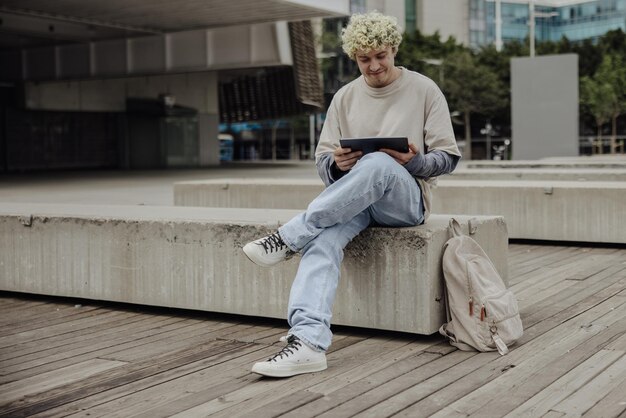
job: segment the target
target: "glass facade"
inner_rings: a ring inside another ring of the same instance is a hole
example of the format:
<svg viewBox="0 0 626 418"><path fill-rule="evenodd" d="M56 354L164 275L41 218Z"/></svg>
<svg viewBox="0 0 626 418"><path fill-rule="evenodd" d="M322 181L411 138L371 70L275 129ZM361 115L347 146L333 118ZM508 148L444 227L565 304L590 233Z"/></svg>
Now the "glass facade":
<svg viewBox="0 0 626 418"><path fill-rule="evenodd" d="M594 40L611 30L618 29L626 30L626 0L593 0L559 7L546 5L547 2L537 2L535 6L535 37L537 41L558 41L564 36L573 42L589 39ZM470 0L469 22L470 36L470 46L477 47L495 42L495 0ZM502 42L517 40L522 42L529 34L529 8L528 3L502 1L501 6L502 30Z"/></svg>

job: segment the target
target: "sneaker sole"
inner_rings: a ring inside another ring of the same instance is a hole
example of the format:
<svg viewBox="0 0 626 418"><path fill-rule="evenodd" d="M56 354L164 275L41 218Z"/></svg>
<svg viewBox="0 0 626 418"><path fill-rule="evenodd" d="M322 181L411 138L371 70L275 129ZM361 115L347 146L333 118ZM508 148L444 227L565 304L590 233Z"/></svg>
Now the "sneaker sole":
<svg viewBox="0 0 626 418"><path fill-rule="evenodd" d="M253 366L251 371L264 376L273 377L289 377L301 374L317 372L327 369L327 364L325 361L319 363L305 364L282 368L270 367L264 367L264 363L258 363Z"/></svg>

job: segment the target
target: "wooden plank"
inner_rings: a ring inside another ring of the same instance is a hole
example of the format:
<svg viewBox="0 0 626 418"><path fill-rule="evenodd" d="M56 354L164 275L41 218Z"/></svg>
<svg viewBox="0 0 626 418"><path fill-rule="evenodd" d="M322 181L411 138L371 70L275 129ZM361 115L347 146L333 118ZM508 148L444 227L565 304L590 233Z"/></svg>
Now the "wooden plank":
<svg viewBox="0 0 626 418"><path fill-rule="evenodd" d="M512 375L507 375L512 367L517 368L519 364L518 359L509 357L514 351L508 355L500 358L496 353L484 353L476 356L458 365L391 397L366 411L357 415L359 417L368 417L389 416L397 413L401 416L413 417L422 416L430 416L436 409L430 404L440 397L448 399L452 402L456 396L460 398L460 392L455 394L450 388L465 377L471 381L472 377L470 372L478 376L491 368L493 372L485 378L476 381L463 391L471 394L477 389L495 380L499 376L503 376L509 379L513 379ZM595 348L597 344L602 345L602 339L608 340L620 330L611 330L598 339L589 340L588 346ZM488 408L481 408L478 414L484 416L501 416L505 414L489 406ZM505 395L497 399L507 400L517 395L522 383L511 383L516 387ZM585 352L590 349L583 346L579 351ZM460 368L468 368L467 372L460 373ZM534 369L533 363L529 363L530 368ZM563 364L554 367L558 370ZM497 366L499 362L501 369L497 370Z"/></svg>
<svg viewBox="0 0 626 418"><path fill-rule="evenodd" d="M396 362L424 353L434 354L440 356L450 352L450 345L446 343L440 343L438 339L420 339L416 340L405 339L406 344L385 353L376 358L376 362L365 363L341 373L314 385L306 387L310 390L326 395L339 390L352 383L368 377L374 373L385 369L392 366Z"/></svg>
<svg viewBox="0 0 626 418"><path fill-rule="evenodd" d="M622 277L621 274L604 277L599 275L596 280L583 284L576 284L562 291L561 294L557 295L551 300L547 300L522 308L521 313L523 323L525 327L529 327L535 324L561 312L566 312L572 309L578 309L576 304L585 301L592 304L594 300L602 300L619 293L624 287L626 283L626 277Z"/></svg>
<svg viewBox="0 0 626 418"><path fill-rule="evenodd" d="M125 314L108 318L88 328L80 328L73 332L60 334L63 336L48 336L42 339L38 339L38 332L28 333L33 336L33 340L20 343L14 346L7 347L0 349L0 354L3 359L3 364L12 364L21 362L21 358L28 356L35 357L44 355L38 353L48 350L56 350L65 345L80 343L87 343L92 339L98 338L100 334L111 332L111 330L117 328L140 321L144 317L141 313ZM13 356L4 356L4 353L14 352ZM76 321L77 317L71 321Z"/></svg>
<svg viewBox="0 0 626 418"><path fill-rule="evenodd" d="M97 333L95 337L72 343L67 346L55 347L24 356L16 357L8 361L3 362L3 374L0 378L0 383L5 383L9 381L24 378L60 367L94 358L100 355L104 356L112 351L121 344L138 339L145 335L145 323L151 325L152 329L156 328L160 331L169 324L178 324L184 319L180 318L167 318L156 321L149 317L144 316L138 321L125 324L103 332ZM147 335L152 335L156 332L153 331Z"/></svg>
<svg viewBox="0 0 626 418"><path fill-rule="evenodd" d="M18 334L23 332L32 331L58 324L64 323L77 318L78 317L86 317L85 312L91 312L91 315L99 315L106 312L112 312L115 310L108 309L98 306L82 306L78 308L73 307L61 310L59 313L53 313L36 320L28 321L21 321L16 325L7 327L5 331L2 332L2 335L8 335L8 331L12 334Z"/></svg>
<svg viewBox="0 0 626 418"><path fill-rule="evenodd" d="M27 311L30 307L40 305L46 304L47 302L43 300L35 301L31 301L23 299L14 299L0 306L0 313L4 315L5 314L9 314L9 315L13 312L22 312Z"/></svg>
<svg viewBox="0 0 626 418"><path fill-rule="evenodd" d="M577 255L581 250L575 247L565 246L535 246L526 255L523 259L517 259L514 266L515 270L520 273L523 274L538 265L543 266L548 266L552 263L559 260Z"/></svg>
<svg viewBox="0 0 626 418"><path fill-rule="evenodd" d="M273 396L282 397L285 392L289 390L296 391L314 385L374 359L394 348L405 346L407 341L396 339L374 337L338 351L328 357L329 369L323 372L293 377L289 379L261 379L253 385L244 386L240 389L225 395L219 399L214 399L176 415L180 417L187 416L191 417L197 414L218 414L215 416L235 416L250 410L253 405L259 406L260 403L266 404L273 400Z"/></svg>
<svg viewBox="0 0 626 418"><path fill-rule="evenodd" d="M14 309L4 310L0 312L1 316L0 321L0 332L10 329L26 322L30 323L38 321L38 320L47 319L51 316L63 314L67 311L78 311L74 304L65 304L65 305L54 303L44 302L46 303L36 303L32 302L23 309Z"/></svg>
<svg viewBox="0 0 626 418"><path fill-rule="evenodd" d="M536 261L529 261L528 265L535 268L526 268L523 266L517 266L511 269L512 284L523 284L528 279L532 279L536 274L539 271L565 267L566 268L570 265L580 260L589 260L593 262L593 257L620 253L614 249L564 247L569 249L568 252L555 254L550 258L544 260L540 259Z"/></svg>
<svg viewBox="0 0 626 418"><path fill-rule="evenodd" d="M252 416L256 413L266 415L267 410L279 411L287 416L297 416L302 417L315 416L319 416L324 412L344 403L365 392L375 391L380 386L388 383L399 376L412 372L417 368L434 360L441 358L441 355L421 352L421 353L396 362L383 369L377 371L364 378L357 380L331 392L319 391L312 388L307 388L306 392L317 394L320 398L318 401L309 403L302 403L300 407L280 410L276 409L275 404L279 405L288 399L291 393L287 394L276 400L252 411L244 416Z"/></svg>
<svg viewBox="0 0 626 418"><path fill-rule="evenodd" d="M0 411L8 404L21 398L46 391L72 382L76 382L110 369L114 369L126 364L124 362L94 359L40 375L14 382L2 385L0 393Z"/></svg>
<svg viewBox="0 0 626 418"><path fill-rule="evenodd" d="M525 327L523 336L518 340L518 344L523 344L548 330L577 316L597 306L618 295L626 283L626 279L620 279L617 283L610 283L606 288L604 283L599 284L600 290L594 289L583 294L576 294L569 298L568 302L574 299L575 303L567 303L564 301L558 301L543 310L543 315L533 314L522 318Z"/></svg>
<svg viewBox="0 0 626 418"><path fill-rule="evenodd" d="M565 416L565 414L558 412L554 411L550 411L546 414L542 416L544 417L541 418L561 418Z"/></svg>
<svg viewBox="0 0 626 418"><path fill-rule="evenodd" d="M87 381L66 384L43 393L39 396L20 399L2 406L0 413L9 413L13 417L29 416L99 392L151 376L190 363L194 362L206 357L244 345L245 343L222 341L214 341L192 347L188 349L176 351L135 363L131 363L93 376Z"/></svg>
<svg viewBox="0 0 626 418"><path fill-rule="evenodd" d="M524 418L530 416L540 416L545 414L554 406L575 392L586 384L621 357L624 353L608 350L601 350L551 384L507 414L506 417L511 418L515 417Z"/></svg>
<svg viewBox="0 0 626 418"><path fill-rule="evenodd" d="M438 360L425 367L426 377L423 381L421 379L406 387L402 387L396 392L389 392L388 397L369 408L355 415L355 417L374 417L389 416L399 413L411 405L437 392L464 377L480 369L491 362L495 357L495 353L479 353L458 351L446 356L447 358L453 355L460 356L465 355L466 359L452 367L439 370L435 367ZM429 370L432 366L433 370Z"/></svg>
<svg viewBox="0 0 626 418"><path fill-rule="evenodd" d="M611 350L626 351L626 333L620 336L619 336L605 347L607 350Z"/></svg>
<svg viewBox="0 0 626 418"><path fill-rule="evenodd" d="M525 288L524 290L518 291L513 290L518 299L522 311L529 310L538 305L545 305L543 302L547 300L552 303L576 290L589 286L607 277L611 280L614 278L618 279L626 276L626 266L622 265L608 266L597 266L593 273L589 269L582 273L583 265L572 265L572 269L560 272L553 272L550 277ZM572 280L572 276L581 277L585 276L585 280ZM572 283L572 281L580 281L584 283L580 286Z"/></svg>
<svg viewBox="0 0 626 418"><path fill-rule="evenodd" d="M623 318L625 307L622 297L614 297L592 308L564 323L553 327L520 346L515 347L505 356L499 357L466 377L458 380L439 391L434 395L412 405L401 412L399 416L456 416L457 412L462 410L467 416L477 411L484 402L482 397L487 397L487 401L507 390L516 382L514 377L545 366L564 353L597 335L608 326ZM580 324L587 324L593 321L594 325L582 328ZM507 379L497 379L506 373Z"/></svg>
<svg viewBox="0 0 626 418"><path fill-rule="evenodd" d="M588 257L581 258L570 263L552 267L548 267L542 266L536 273L520 282L510 287L520 299L526 299L526 293L535 294L555 283L565 280L585 279L601 271L613 266L626 267L621 264L619 258L608 256L593 255Z"/></svg>
<svg viewBox="0 0 626 418"><path fill-rule="evenodd" d="M601 417L611 418L614 417L624 417L626 414L626 400L624 395L626 392L626 380L623 380L620 384L616 386L603 398L592 407L586 411L582 416L586 418Z"/></svg>
<svg viewBox="0 0 626 418"><path fill-rule="evenodd" d="M384 373L388 369L394 369L394 365L410 358L420 358L425 355L438 357L455 350L447 344L432 344L440 339L427 338L416 341L405 340L403 345L380 356L374 361L365 362L357 367L353 367L343 372L334 370L335 375L328 376L320 375L326 378L311 386L311 382L302 379L300 384L295 385L283 389L279 392L273 392L263 396L262 401L257 400L256 405L252 404L246 409L241 405L216 413L217 417L233 414L237 415L242 414L261 405L262 408L275 402L280 402L283 398L296 391L301 390L328 395L369 377L375 373ZM402 367L415 368L413 364L406 362ZM302 411L298 409L294 412L298 415L302 415Z"/></svg>
<svg viewBox="0 0 626 418"><path fill-rule="evenodd" d="M0 358L3 362L29 354L35 353L55 347L59 347L70 344L74 341L95 336L100 328L98 327L106 327L121 320L125 320L129 318L128 313L121 312L114 315L110 315L104 316L101 322L93 321L96 318L90 317L85 324L78 319L72 320L72 324L75 329L64 329L57 335L52 335L50 331L43 330L32 331L20 334L22 337L20 343L6 347L0 349Z"/></svg>
<svg viewBox="0 0 626 418"><path fill-rule="evenodd" d="M246 342L255 342L259 340L263 339L267 337L275 338L276 341L279 341L281 335L287 335L288 328L284 327L268 326L263 326L255 325L252 333L250 328L243 329L238 332L233 334L230 334L226 337L229 339Z"/></svg>
<svg viewBox="0 0 626 418"><path fill-rule="evenodd" d="M548 301L544 299L536 301L533 299L519 301L521 306L520 309L523 319L528 319L534 315L540 317L545 315L540 312L547 307L557 305L562 308L565 308L572 305L572 298L576 299L583 295L588 296L609 286L626 278L626 270L621 266L615 266L602 271L582 282L576 281L566 281L571 285Z"/></svg>
<svg viewBox="0 0 626 418"><path fill-rule="evenodd" d="M578 327L573 334L544 347L529 359L519 363L504 376L493 380L446 407L433 416L454 416L457 411L464 411L465 416L484 413L484 409L493 411L494 417L507 411L509 398L500 395L507 390L516 389L513 396L518 395L520 389L527 381L531 382L531 387L535 387L537 380L544 371L548 370L546 377L549 384L565 370L569 370L580 358L584 359L592 354L595 350L590 353L585 349L579 357L572 356L573 348L588 340L592 346L597 346L601 331L617 323L610 332L612 337L614 332L624 332L626 327L622 320L626 315L626 298L617 296L613 298L621 305L608 311L603 315L589 322L574 320L570 321L570 330L572 325ZM588 330L590 335L586 335Z"/></svg>
<svg viewBox="0 0 626 418"><path fill-rule="evenodd" d="M475 353L456 351L452 349L450 354L444 356L431 353L423 353L416 357L405 360L371 375L364 379L360 379L338 390L324 394L323 398L292 411L286 417L295 417L353 416L359 412L376 405L397 393L447 369L454 367L465 360L476 355Z"/></svg>
<svg viewBox="0 0 626 418"><path fill-rule="evenodd" d="M279 400L239 416L242 418L269 418L281 416L299 407L300 406L316 400L324 396L321 394L304 390L301 390L284 397Z"/></svg>
<svg viewBox="0 0 626 418"><path fill-rule="evenodd" d="M245 344L214 355L140 379L121 384L45 411L37 415L41 417L58 417L80 412L93 417L104 416L108 418L116 416L126 417L131 416L143 416L147 418L166 417L204 402L208 399L213 399L257 380L258 376L249 373L249 365L261 357L265 358L275 351L274 347Z"/></svg>
<svg viewBox="0 0 626 418"><path fill-rule="evenodd" d="M622 357L605 370L605 372L599 375L580 389L550 409L553 411L560 412L569 415L574 415L579 416L589 410L598 402L610 393L612 389L626 381L626 356L622 354Z"/></svg>
<svg viewBox="0 0 626 418"><path fill-rule="evenodd" d="M574 369L597 352L617 335L622 334L626 331L626 327L623 320L608 328L593 338L585 342L574 349L569 351L544 367L537 368L537 370L531 371L530 377L520 380L508 396L495 398L484 405L482 409L494 412L497 416L501 416L507 413L548 387L557 379L562 376L568 371ZM480 412L476 412L473 416L481 416ZM603 374L606 370L601 371Z"/></svg>
<svg viewBox="0 0 626 418"><path fill-rule="evenodd" d="M226 334L245 328L250 328L249 325L226 322L212 323L205 323L195 324L185 328L184 332L170 333L161 336L157 343L145 344L140 345L127 349L119 350L102 357L104 358L122 361L133 362L144 360L152 357L161 355L178 350L183 350L187 348L206 341L222 337Z"/></svg>
<svg viewBox="0 0 626 418"><path fill-rule="evenodd" d="M510 273L512 277L524 278L529 275L532 275L539 267L551 267L557 265L565 260L570 260L580 258L580 254L585 252L586 250L573 247L558 246L560 247L540 247L529 253L529 257L525 260L521 262L517 261L513 266L512 264Z"/></svg>
<svg viewBox="0 0 626 418"><path fill-rule="evenodd" d="M0 348L6 348L17 345L22 343L43 340L50 337L58 337L61 335L73 333L83 330L89 331L92 327L107 321L115 320L120 317L125 317L129 315L127 312L109 311L107 312L100 312L88 318L80 318L61 323L53 326L39 328L35 330L0 337Z"/></svg>

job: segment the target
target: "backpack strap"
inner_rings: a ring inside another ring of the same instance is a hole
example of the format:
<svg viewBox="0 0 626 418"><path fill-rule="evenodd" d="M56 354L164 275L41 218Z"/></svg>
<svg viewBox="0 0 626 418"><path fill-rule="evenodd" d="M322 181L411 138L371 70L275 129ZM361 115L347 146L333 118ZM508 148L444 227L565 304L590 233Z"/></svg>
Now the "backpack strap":
<svg viewBox="0 0 626 418"><path fill-rule="evenodd" d="M454 218L450 218L449 224L449 228L451 233L453 237L458 237L463 235L461 227L458 221Z"/></svg>
<svg viewBox="0 0 626 418"><path fill-rule="evenodd" d="M443 286L444 304L446 316L446 321L448 324L451 320L450 306L449 304L447 288L445 280L443 280Z"/></svg>

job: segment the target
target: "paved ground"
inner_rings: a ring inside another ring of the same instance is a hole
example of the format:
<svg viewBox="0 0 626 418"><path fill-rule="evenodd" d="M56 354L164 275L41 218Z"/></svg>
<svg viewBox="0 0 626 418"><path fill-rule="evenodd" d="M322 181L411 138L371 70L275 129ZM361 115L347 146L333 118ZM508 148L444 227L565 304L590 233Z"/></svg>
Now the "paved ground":
<svg viewBox="0 0 626 418"><path fill-rule="evenodd" d="M116 204L173 205L173 183L179 181L208 179L224 177L239 178L319 178L313 161L297 161L299 162L235 163L214 168L185 170L181 169L143 171L125 170L109 170L40 172L0 175L0 202L65 203L96 204Z"/></svg>

